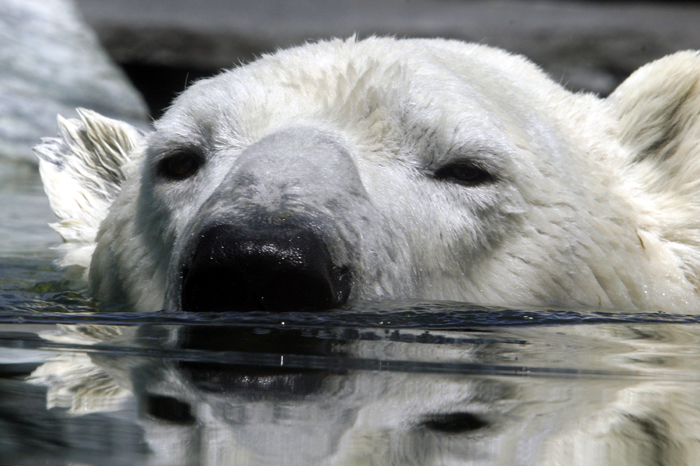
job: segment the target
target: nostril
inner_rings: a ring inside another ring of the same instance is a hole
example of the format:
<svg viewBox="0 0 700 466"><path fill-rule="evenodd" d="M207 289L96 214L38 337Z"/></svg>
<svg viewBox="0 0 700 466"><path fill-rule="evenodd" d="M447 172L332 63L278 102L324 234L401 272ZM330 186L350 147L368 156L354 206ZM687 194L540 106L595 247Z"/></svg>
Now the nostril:
<svg viewBox="0 0 700 466"><path fill-rule="evenodd" d="M234 311L270 311L279 312L329 309L343 304L347 299L350 289L350 270L347 266L335 267L324 242L316 233L307 228L290 226L251 229L228 225L219 225L205 231L201 236L191 263L183 271L182 304L184 310L200 312L229 310Z"/></svg>

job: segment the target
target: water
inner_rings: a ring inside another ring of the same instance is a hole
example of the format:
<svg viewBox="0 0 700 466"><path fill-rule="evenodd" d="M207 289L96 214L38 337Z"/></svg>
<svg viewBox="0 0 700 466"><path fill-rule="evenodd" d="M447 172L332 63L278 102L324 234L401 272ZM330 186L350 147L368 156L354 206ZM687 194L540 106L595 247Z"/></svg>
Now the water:
<svg viewBox="0 0 700 466"><path fill-rule="evenodd" d="M374 303L325 313L250 314L104 313L87 297L69 289L51 263L58 238L45 224L53 220L33 171L17 169L0 177L0 465L628 465L700 465L700 324L696 316L533 310L488 309L456 303Z"/></svg>

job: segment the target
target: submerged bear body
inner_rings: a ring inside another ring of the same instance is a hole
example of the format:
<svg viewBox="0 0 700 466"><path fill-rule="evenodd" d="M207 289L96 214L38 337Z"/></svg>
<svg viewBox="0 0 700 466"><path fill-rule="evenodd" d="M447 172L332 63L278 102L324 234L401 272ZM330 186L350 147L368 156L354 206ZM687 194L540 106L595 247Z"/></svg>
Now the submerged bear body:
<svg viewBox="0 0 700 466"><path fill-rule="evenodd" d="M177 98L150 135L84 110L81 120L60 120L61 135L38 146L42 178L59 223L54 226L64 239L62 266L70 266L88 281L91 292L101 300L141 310L313 310L334 308L353 301L396 299L452 300L499 306L554 306L695 312L700 304L700 176L697 142L700 132L700 59L694 51L676 54L641 68L607 99L567 92L523 58L480 45L440 40L371 39L315 43L277 53L193 85Z"/></svg>

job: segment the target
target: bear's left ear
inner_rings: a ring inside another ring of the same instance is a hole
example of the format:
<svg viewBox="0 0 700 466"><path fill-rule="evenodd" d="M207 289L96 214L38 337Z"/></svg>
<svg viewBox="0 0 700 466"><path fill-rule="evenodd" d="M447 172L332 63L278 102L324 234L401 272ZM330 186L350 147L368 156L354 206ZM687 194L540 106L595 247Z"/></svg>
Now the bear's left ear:
<svg viewBox="0 0 700 466"><path fill-rule="evenodd" d="M688 169L692 169L692 181L696 180L700 174L700 166L698 158L700 151L700 56L697 51L686 51L670 55L646 65L635 72L616 89L607 99L611 103L619 122L621 141L632 150L633 156L631 163L642 162L649 165L652 170L660 170L671 183L676 185L680 180L675 178Z"/></svg>
<svg viewBox="0 0 700 466"><path fill-rule="evenodd" d="M110 206L121 190L121 185L125 178L125 170L129 163L139 158L142 152L139 148L144 142L146 133L126 123L104 117L92 111L78 108L79 120L58 117L59 138L44 138L41 144L34 148L39 158L39 171L52 209L60 221L50 226L62 236L66 244L61 247L65 255L59 262L61 266L71 266L88 267L95 244L95 238L100 225L106 216Z"/></svg>
<svg viewBox="0 0 700 466"><path fill-rule="evenodd" d="M680 266L689 281L700 294L700 255L697 248L700 243L700 53L688 50L664 57L641 68L631 75L608 99L618 123L619 139L628 150L627 175L638 183L645 207L645 224L636 229L640 241L645 237L646 250L652 236L662 240L662 244L680 260Z"/></svg>

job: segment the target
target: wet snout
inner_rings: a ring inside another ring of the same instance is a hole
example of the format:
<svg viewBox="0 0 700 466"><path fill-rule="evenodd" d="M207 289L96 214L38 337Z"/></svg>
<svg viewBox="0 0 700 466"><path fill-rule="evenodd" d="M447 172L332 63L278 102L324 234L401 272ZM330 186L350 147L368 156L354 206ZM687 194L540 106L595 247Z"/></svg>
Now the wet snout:
<svg viewBox="0 0 700 466"><path fill-rule="evenodd" d="M335 266L322 238L308 227L286 223L258 227L227 225L214 226L202 233L190 267L183 271L182 307L186 311L273 311L277 312L322 310L342 305L347 300L350 290L349 268Z"/></svg>
<svg viewBox="0 0 700 466"><path fill-rule="evenodd" d="M238 157L226 178L201 208L179 267L179 304L184 311L310 311L334 308L345 303L351 291L352 257L359 240L353 216L365 216L368 200L353 160L342 143L326 132L314 130L294 129L271 134L249 147Z"/></svg>

